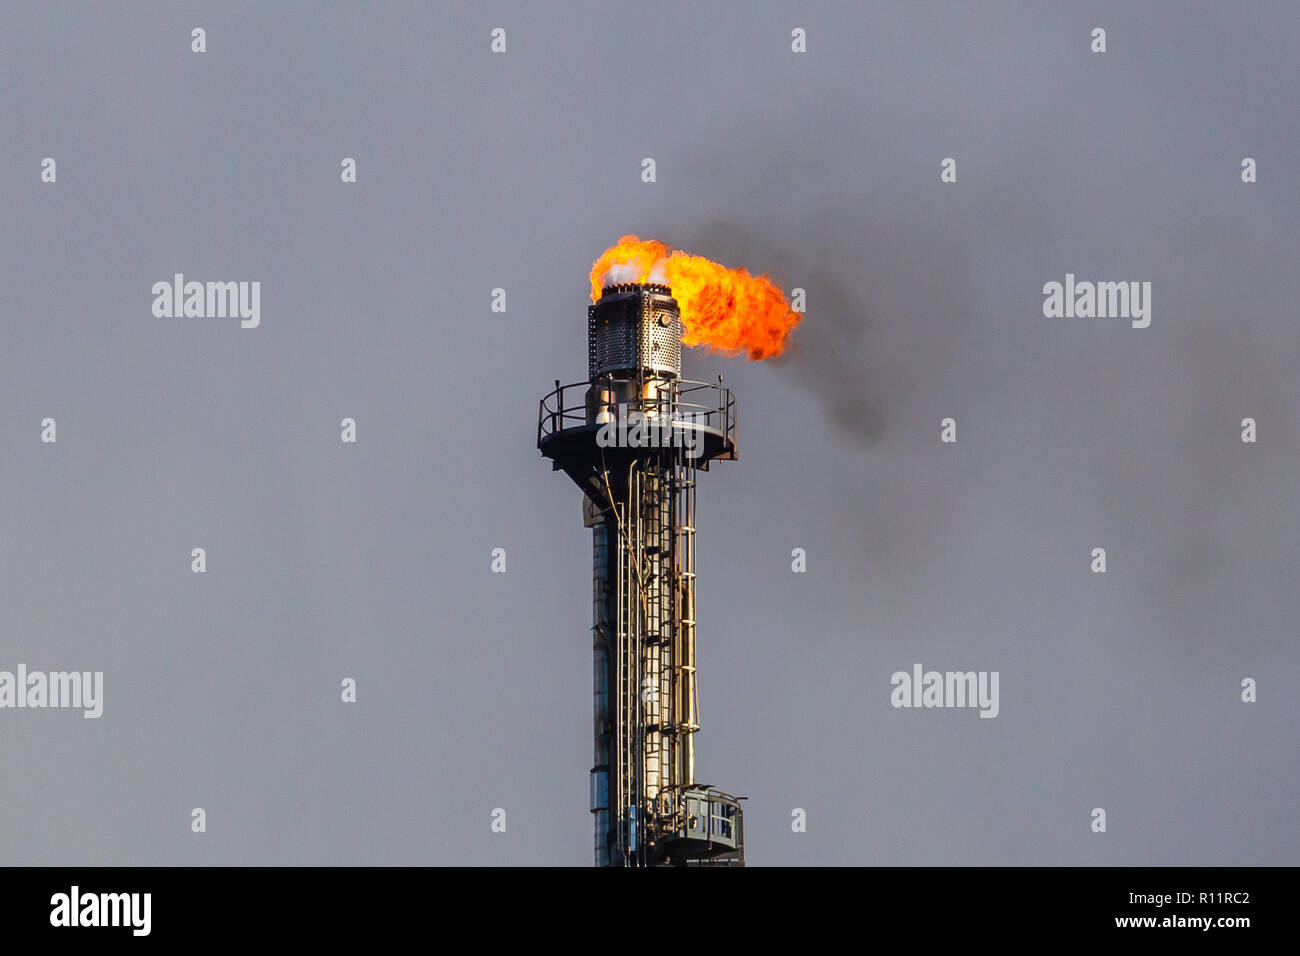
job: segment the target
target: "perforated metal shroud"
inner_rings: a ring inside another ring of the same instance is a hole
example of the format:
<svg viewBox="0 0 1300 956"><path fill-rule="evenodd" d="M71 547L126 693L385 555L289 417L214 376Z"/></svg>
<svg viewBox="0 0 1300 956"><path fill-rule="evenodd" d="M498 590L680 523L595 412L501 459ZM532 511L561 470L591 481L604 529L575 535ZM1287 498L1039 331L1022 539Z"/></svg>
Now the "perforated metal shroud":
<svg viewBox="0 0 1300 956"><path fill-rule="evenodd" d="M645 368L674 378L681 375L682 327L679 306L665 285L626 283L604 287L600 300L588 307L589 331L589 379L594 380L598 374Z"/></svg>

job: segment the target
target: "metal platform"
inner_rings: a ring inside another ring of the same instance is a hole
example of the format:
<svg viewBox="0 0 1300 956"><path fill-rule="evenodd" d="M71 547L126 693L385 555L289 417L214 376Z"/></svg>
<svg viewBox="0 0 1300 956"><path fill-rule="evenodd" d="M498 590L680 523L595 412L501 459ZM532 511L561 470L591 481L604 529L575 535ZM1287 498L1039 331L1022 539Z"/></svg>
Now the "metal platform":
<svg viewBox="0 0 1300 956"><path fill-rule="evenodd" d="M633 395L624 401L597 407L592 394L599 395L601 388L589 381L563 385L559 384L539 402L537 445L542 454L553 461L553 470L564 470L585 492L594 479L599 486L599 474L606 468L616 468L646 454L647 448L612 445L602 447L598 439L606 424L617 433L621 416L641 415L648 421L670 422L675 436L669 444L688 449L693 443L699 450L691 462L697 470L708 471L711 460L736 460L736 402L731 390L721 384L675 379L668 383L660 383L651 396ZM598 421L603 413L613 417L610 421Z"/></svg>
<svg viewBox="0 0 1300 956"><path fill-rule="evenodd" d="M688 785L660 791L660 831L656 844L665 861L679 865L743 865L743 815L739 799L704 785Z"/></svg>

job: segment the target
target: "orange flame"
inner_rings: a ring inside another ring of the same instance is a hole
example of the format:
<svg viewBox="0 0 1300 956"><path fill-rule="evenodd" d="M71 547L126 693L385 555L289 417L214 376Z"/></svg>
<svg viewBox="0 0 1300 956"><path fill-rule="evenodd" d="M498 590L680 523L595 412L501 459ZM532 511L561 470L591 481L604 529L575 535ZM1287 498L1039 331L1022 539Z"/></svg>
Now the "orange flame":
<svg viewBox="0 0 1300 956"><path fill-rule="evenodd" d="M783 292L765 275L754 276L744 269L730 269L704 258L671 249L664 243L626 234L595 261L590 274L592 301L598 300L603 286L621 282L654 282L669 285L681 311L684 345L704 346L730 354L746 353L751 362L781 355L790 335L802 317L792 310Z"/></svg>

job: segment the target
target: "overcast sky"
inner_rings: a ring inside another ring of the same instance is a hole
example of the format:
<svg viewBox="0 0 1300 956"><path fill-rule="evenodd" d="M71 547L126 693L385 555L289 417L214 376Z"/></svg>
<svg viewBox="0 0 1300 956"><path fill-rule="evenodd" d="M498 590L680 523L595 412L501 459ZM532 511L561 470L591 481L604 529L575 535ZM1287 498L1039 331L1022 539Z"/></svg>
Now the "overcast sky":
<svg viewBox="0 0 1300 956"><path fill-rule="evenodd" d="M1299 13L1294 3L1079 3L1072 13L1025 3L663 4L6 4L0 36L0 222L4 259L0 345L0 669L104 671L103 717L58 710L0 710L0 862L10 864L590 864L591 664L590 542L576 489L535 451L536 402L554 383L584 377L588 268L603 248L630 231L808 290L792 355L763 365L691 350L687 374L725 377L738 396L740 457L702 475L699 502L700 780L744 796L750 864L1296 864L1297 854L1298 409ZM190 279L261 281L261 322L153 317L151 286L180 272ZM1000 672L1000 711L893 709L889 676L912 667ZM1152 282L1152 321L1043 317L1043 283L1078 279ZM357 159L358 183L340 182L341 158ZM489 52L491 28L507 30L507 53ZM1258 161L1258 183L1241 183L1242 157ZM342 418L357 419L357 444L340 442ZM1242 418L1257 419L1258 442L1241 443ZM190 52L193 27L207 29L207 53ZM356 678L357 703L340 702L342 678ZM57 159L57 183L40 181L42 158ZM1107 573L1089 571L1094 547L1107 549ZM489 571L495 547L507 549L507 574ZM43 418L57 420L57 443L39 441ZM207 573L190 572L194 547L207 549ZM492 288L507 289L507 312L490 311ZM939 182L944 157L957 160L957 182ZM945 417L957 420L957 443L939 442ZM807 833L791 833L792 809L807 810ZM1089 51L1096 26L1107 29L1107 53ZM191 833L192 808L205 808L207 833ZM656 159L657 183L641 182L642 158ZM1245 677L1258 680L1258 702L1240 700ZM793 28L807 30L807 53L791 52ZM507 833L490 832L495 807L507 810Z"/></svg>

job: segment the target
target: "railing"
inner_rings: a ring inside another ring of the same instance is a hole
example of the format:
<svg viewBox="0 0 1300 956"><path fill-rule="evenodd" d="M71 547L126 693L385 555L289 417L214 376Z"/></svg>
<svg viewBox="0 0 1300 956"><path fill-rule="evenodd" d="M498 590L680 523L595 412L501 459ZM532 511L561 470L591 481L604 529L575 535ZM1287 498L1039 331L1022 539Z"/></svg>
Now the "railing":
<svg viewBox="0 0 1300 956"><path fill-rule="evenodd" d="M676 418L712 429L724 436L728 444L734 448L736 433L735 399L730 389L722 386L720 377L716 383L710 383L676 379L659 388L652 397L635 397L604 408L616 417L621 407L648 417ZM555 388L540 401L537 437L539 447L544 439L565 430L588 425L586 396L593 383L587 381L561 385L557 379Z"/></svg>
<svg viewBox="0 0 1300 956"><path fill-rule="evenodd" d="M677 823L672 832L676 837L724 844L739 849L743 847L743 818L739 799L710 787L687 784L665 789L659 794L660 810Z"/></svg>

